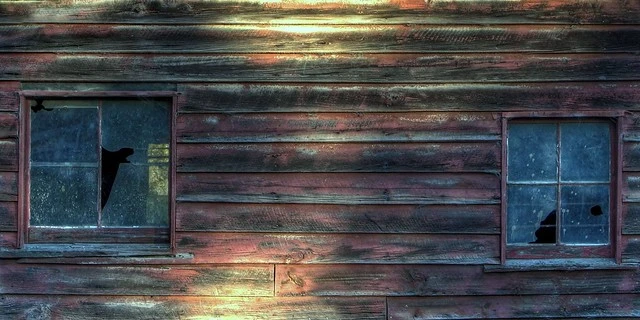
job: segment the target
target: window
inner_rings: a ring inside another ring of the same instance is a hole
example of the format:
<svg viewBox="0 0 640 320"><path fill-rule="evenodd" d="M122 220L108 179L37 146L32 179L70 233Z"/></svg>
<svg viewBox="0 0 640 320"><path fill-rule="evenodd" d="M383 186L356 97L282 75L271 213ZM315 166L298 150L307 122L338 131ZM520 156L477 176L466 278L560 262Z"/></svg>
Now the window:
<svg viewBox="0 0 640 320"><path fill-rule="evenodd" d="M23 231L26 243L169 243L172 209L172 193L170 188L172 167L171 155L173 103L166 97L139 98L135 97L79 98L64 98L56 96L34 96L23 98L24 136L22 169L24 180Z"/></svg>
<svg viewBox="0 0 640 320"><path fill-rule="evenodd" d="M615 122L608 119L576 119L560 118L556 119L512 119L507 123L506 160L506 246L507 258L585 257L613 256L614 229L614 217L617 209L616 180L616 139Z"/></svg>

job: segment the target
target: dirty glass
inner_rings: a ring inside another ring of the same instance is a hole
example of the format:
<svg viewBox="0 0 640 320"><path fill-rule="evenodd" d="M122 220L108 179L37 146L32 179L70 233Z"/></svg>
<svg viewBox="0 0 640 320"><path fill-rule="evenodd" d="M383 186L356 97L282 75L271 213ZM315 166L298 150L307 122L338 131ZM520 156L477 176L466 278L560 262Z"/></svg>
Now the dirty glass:
<svg viewBox="0 0 640 320"><path fill-rule="evenodd" d="M52 166L48 167L31 167L30 209L30 226L47 226L96 227L98 210L97 167L61 167Z"/></svg>
<svg viewBox="0 0 640 320"><path fill-rule="evenodd" d="M608 185L571 185L561 187L561 223L562 227L560 235L560 242L570 244L605 244L609 242L609 200L610 198Z"/></svg>
<svg viewBox="0 0 640 320"><path fill-rule="evenodd" d="M554 124L510 124L508 130L509 130L508 145L508 181L513 182L551 182L556 181L557 171L557 157L556 152L557 140L556 136L557 126Z"/></svg>
<svg viewBox="0 0 640 320"><path fill-rule="evenodd" d="M170 140L169 105L164 101L151 100L143 101L121 100L107 100L103 102L102 115L102 148L114 152L128 148L132 150L131 154L126 157L126 162L121 162L125 159L117 160L119 168L103 210L103 222L105 226L168 226L168 218L169 138ZM105 162L102 168L106 168L110 164Z"/></svg>
<svg viewBox="0 0 640 320"><path fill-rule="evenodd" d="M31 143L30 170L30 225L37 226L98 227L107 226L111 227L168 226L169 206L169 179L170 103L164 100L109 99L100 101L80 100L33 100L30 106Z"/></svg>
<svg viewBox="0 0 640 320"><path fill-rule="evenodd" d="M611 143L610 124L606 122L555 122L553 123L518 123L510 124L507 145L508 166L507 191L507 243L512 244L609 244L611 157Z"/></svg>
<svg viewBox="0 0 640 320"><path fill-rule="evenodd" d="M64 101L49 100L42 102L43 108L39 110L32 108L31 115L31 162L97 162L98 106L97 102L87 101Z"/></svg>
<svg viewBox="0 0 640 320"><path fill-rule="evenodd" d="M561 164L560 177L562 182L577 182L581 181L600 182L609 182L611 162L610 161L611 148L610 141L610 132L608 123L565 123L560 125L561 135L561 155L560 160Z"/></svg>
<svg viewBox="0 0 640 320"><path fill-rule="evenodd" d="M509 200L508 205L507 227L509 228L507 235L507 242L511 244L519 244L532 243L536 241L536 232L539 227L539 223L543 220L556 209L557 188L554 186L535 186L509 185L507 192L507 196Z"/></svg>

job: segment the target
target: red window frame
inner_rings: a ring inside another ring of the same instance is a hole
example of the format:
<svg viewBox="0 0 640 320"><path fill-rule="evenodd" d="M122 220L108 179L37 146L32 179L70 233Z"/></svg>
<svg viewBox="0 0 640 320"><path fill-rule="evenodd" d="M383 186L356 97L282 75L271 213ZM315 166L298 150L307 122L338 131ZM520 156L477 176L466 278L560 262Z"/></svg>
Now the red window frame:
<svg viewBox="0 0 640 320"><path fill-rule="evenodd" d="M543 259L586 258L613 258L617 263L621 263L621 247L622 173L622 126L624 112L506 112L502 116L502 146L501 209L501 263L505 263L509 259ZM507 221L507 177L508 173L507 156L508 124L513 121L543 122L548 121L578 121L582 119L601 120L610 120L613 127L611 141L612 148L611 161L612 171L610 193L611 204L610 221L610 243L606 245L571 245L507 244L507 234L508 230Z"/></svg>
<svg viewBox="0 0 640 320"><path fill-rule="evenodd" d="M172 91L96 91L88 92L66 91L44 91L28 90L19 92L20 100L19 158L18 186L19 190L18 201L17 248L24 248L26 244L37 243L44 243L63 244L68 241L75 242L86 242L106 245L120 243L167 244L173 251L176 240L175 233L176 217L175 210L176 188L176 127L177 93ZM30 126L29 121L30 101L37 98L45 100L50 99L142 99L146 98L159 99L167 99L170 103L169 178L168 202L169 210L169 228L122 228L65 230L62 234L54 228L29 227L29 218L30 201L29 194L30 189L29 180ZM37 234L37 241L29 241L31 231Z"/></svg>

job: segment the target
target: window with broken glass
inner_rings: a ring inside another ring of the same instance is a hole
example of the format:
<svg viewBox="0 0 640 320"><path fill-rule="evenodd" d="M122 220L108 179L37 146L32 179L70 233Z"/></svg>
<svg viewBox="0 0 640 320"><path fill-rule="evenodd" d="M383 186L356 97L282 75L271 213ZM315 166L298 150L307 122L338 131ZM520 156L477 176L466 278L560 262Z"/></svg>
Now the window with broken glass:
<svg viewBox="0 0 640 320"><path fill-rule="evenodd" d="M26 219L28 224L26 241L30 243L71 242L168 242L169 202L171 102L164 99L57 99L33 98L27 100L29 109L24 113L28 118L27 152L28 164L27 186L28 202Z"/></svg>
<svg viewBox="0 0 640 320"><path fill-rule="evenodd" d="M613 150L614 125L610 120L584 120L577 121L562 120L556 121L511 121L507 127L507 161L506 200L507 220L506 240L507 248L515 249L508 252L510 257L537 257L546 257L554 252L563 255L573 255L606 256L611 255L611 224L615 201L612 201L614 175L612 158ZM526 248L536 248L528 252Z"/></svg>

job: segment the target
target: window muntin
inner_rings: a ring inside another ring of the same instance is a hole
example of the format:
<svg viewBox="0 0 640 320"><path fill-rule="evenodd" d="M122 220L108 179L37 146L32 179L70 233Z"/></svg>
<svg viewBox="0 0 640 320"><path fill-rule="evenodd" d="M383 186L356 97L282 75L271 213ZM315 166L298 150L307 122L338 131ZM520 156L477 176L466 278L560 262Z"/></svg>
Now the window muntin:
<svg viewBox="0 0 640 320"><path fill-rule="evenodd" d="M576 121L561 120L529 122L525 121L512 121L508 124L507 153L507 222L506 239L507 245L552 245L556 246L573 245L611 245L611 230L612 194L612 124L607 121L590 120Z"/></svg>
<svg viewBox="0 0 640 320"><path fill-rule="evenodd" d="M56 238L67 242L70 237L39 237L44 232L77 234L83 230L87 231L82 239L91 241L91 234L100 234L98 241L111 241L103 235L110 232L121 242L127 242L127 232L136 233L134 242L145 242L144 237L140 237L140 231L145 230L154 242L160 239L168 240L169 212L169 194L171 123L171 102L165 99L148 99L122 98L118 99L74 99L70 100L40 99L27 99L30 132L28 168L29 183L28 230L29 242L56 242ZM160 230L165 236L158 237L158 233L152 230Z"/></svg>

